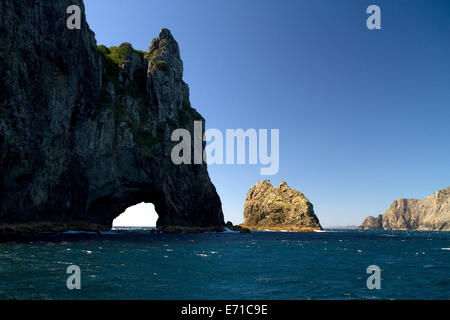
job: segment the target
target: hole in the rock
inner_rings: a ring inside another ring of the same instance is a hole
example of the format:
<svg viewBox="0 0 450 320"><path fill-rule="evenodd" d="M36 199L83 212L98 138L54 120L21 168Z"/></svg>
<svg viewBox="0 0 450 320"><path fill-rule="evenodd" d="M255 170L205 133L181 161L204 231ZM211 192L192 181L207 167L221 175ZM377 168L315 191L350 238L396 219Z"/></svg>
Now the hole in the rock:
<svg viewBox="0 0 450 320"><path fill-rule="evenodd" d="M128 208L121 214L113 220L113 228L134 227L155 227L158 217L155 207L152 203L146 203L142 202Z"/></svg>

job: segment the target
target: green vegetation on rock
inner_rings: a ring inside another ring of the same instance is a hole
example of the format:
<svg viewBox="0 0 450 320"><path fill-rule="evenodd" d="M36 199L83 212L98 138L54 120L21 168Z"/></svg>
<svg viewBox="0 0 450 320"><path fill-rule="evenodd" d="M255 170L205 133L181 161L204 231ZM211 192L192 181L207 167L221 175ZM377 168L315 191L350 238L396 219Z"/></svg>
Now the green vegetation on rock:
<svg viewBox="0 0 450 320"><path fill-rule="evenodd" d="M103 45L98 46L98 50L101 54L102 61L103 67L104 65L103 78L104 82L112 82L116 86L118 82L119 68L117 64L110 58L109 53L110 55L110 50Z"/></svg>
<svg viewBox="0 0 450 320"><path fill-rule="evenodd" d="M111 80L118 77L119 72L119 65L125 62L127 56L130 52L134 52L140 56L143 59L148 54L140 50L133 49L131 44L127 42L120 44L120 47L113 46L109 48L103 45L98 45L98 50L102 55L103 65L105 66L106 76L107 80Z"/></svg>
<svg viewBox="0 0 450 320"><path fill-rule="evenodd" d="M130 43L126 42L122 43L119 47L113 46L109 48L110 54L109 52L108 56L114 63L118 65L124 62L127 55L130 51L134 51L137 53L132 47Z"/></svg>
<svg viewBox="0 0 450 320"><path fill-rule="evenodd" d="M159 70L163 71L167 71L168 70L168 66L167 62L163 60L160 60L153 63L152 69L153 67L153 71Z"/></svg>

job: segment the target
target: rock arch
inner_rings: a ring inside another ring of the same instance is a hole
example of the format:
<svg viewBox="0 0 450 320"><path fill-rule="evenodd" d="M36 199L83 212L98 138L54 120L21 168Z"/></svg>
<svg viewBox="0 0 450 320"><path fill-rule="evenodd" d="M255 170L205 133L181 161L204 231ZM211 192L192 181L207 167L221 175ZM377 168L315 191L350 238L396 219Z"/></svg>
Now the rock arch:
<svg viewBox="0 0 450 320"><path fill-rule="evenodd" d="M42 7L38 1L31 3L22 1L4 0L0 12L3 19L0 70L0 151L0 233L31 231L57 231L69 229L109 230L113 221L125 208L143 201L154 203L160 216L157 225L166 230L221 230L224 224L220 198L209 178L206 165L173 165L169 153L175 143L170 141L170 134L176 128L185 128L193 132L193 120L205 120L190 106L188 85L183 81L183 65L177 43L166 28L152 42L148 52L135 51L129 43L109 48L97 46L94 34L86 24L83 0L55 0ZM64 19L54 20L70 4L80 5L83 14L81 30L72 31L66 28ZM31 21L49 21L35 26Z"/></svg>

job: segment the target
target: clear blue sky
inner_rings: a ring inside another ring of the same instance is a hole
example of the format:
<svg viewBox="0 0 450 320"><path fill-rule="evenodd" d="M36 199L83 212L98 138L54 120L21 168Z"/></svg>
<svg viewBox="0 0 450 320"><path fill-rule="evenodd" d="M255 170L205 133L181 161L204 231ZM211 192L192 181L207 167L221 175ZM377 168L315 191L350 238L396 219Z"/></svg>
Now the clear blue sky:
<svg viewBox="0 0 450 320"><path fill-rule="evenodd" d="M280 128L280 171L269 179L277 186L282 179L305 194L314 205L315 211L323 226L353 224L360 224L365 216L382 214L396 198L422 198L450 185L450 1L346 1L166 0L162 1L136 0L85 0L88 23L96 34L97 43L111 46L130 41L136 49L147 50L152 40L163 26L169 28L179 44L185 69L184 79L190 87L192 105L206 118L208 128L226 129L243 128ZM225 218L235 223L243 221L243 207L247 191L256 181L268 178L259 175L259 167L247 165L221 166L209 166L210 175L222 200ZM381 7L382 30L369 31L366 27L366 7L374 3Z"/></svg>

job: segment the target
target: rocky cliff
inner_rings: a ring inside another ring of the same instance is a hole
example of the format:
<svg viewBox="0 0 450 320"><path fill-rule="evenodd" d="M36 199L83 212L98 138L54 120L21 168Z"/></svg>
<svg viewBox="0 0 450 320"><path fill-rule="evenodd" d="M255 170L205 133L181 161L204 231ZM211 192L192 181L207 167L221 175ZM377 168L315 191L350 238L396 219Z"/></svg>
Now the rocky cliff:
<svg viewBox="0 0 450 320"><path fill-rule="evenodd" d="M305 196L300 192L290 188L285 182L281 182L279 187L273 187L269 180L258 182L248 191L244 207L244 223L241 225L246 228L253 229L283 230L296 231L306 231L323 230L317 217L314 213L313 206Z"/></svg>
<svg viewBox="0 0 450 320"><path fill-rule="evenodd" d="M166 28L152 41L148 52L135 51L129 43L109 48L97 46L94 34L86 24L83 0L0 0L0 165L0 233L30 231L43 231L75 229L92 230L110 229L113 220L129 206L142 202L153 202L159 217L157 224L163 229L167 227L188 231L192 228L198 230L222 229L224 225L220 199L209 178L206 165L173 165L170 155L174 143L169 139L174 128L185 128L193 132L193 120L204 120L190 105L188 87L183 80L183 65L177 43ZM68 5L79 5L83 11L81 30L68 30L66 22Z"/></svg>
<svg viewBox="0 0 450 320"><path fill-rule="evenodd" d="M376 217L368 216L363 222L359 229L373 229L396 230L425 230L450 231L450 187L438 191L433 195L421 200L415 199L400 199L393 202L388 210L383 214Z"/></svg>

